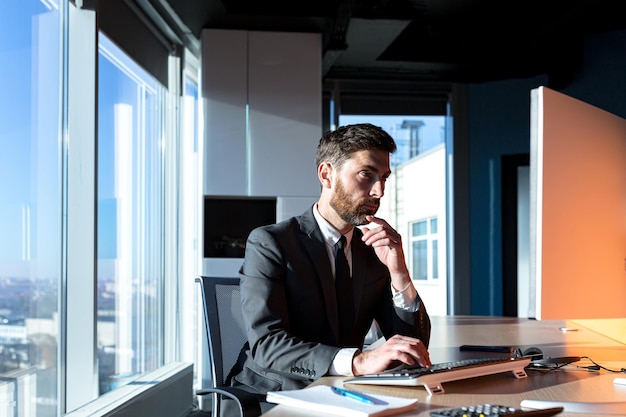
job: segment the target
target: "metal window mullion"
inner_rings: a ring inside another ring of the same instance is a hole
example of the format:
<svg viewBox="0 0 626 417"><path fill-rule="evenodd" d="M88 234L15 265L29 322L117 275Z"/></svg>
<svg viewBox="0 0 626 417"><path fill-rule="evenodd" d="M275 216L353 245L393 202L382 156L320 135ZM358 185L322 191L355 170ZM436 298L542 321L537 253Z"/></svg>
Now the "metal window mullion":
<svg viewBox="0 0 626 417"><path fill-rule="evenodd" d="M65 167L66 183L66 205L64 211L66 239L65 300L60 320L65 324L66 331L62 336L61 341L65 371L62 382L64 394L60 399L59 413L65 414L82 406L98 397L98 374L96 344L96 222L96 186L97 182L96 165L96 125L97 33L94 12L68 5L69 25L67 71L72 76L67 79L67 121L65 125L67 146L65 150L67 162Z"/></svg>

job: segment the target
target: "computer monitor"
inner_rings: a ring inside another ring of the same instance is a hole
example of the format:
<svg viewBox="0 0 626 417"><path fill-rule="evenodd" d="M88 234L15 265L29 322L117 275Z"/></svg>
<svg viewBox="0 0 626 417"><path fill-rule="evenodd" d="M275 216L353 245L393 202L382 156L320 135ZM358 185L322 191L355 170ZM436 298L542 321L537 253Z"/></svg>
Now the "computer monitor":
<svg viewBox="0 0 626 417"><path fill-rule="evenodd" d="M610 318L626 317L626 120L599 108L545 87L540 87L531 91L530 215L530 286L529 317L540 319Z"/></svg>

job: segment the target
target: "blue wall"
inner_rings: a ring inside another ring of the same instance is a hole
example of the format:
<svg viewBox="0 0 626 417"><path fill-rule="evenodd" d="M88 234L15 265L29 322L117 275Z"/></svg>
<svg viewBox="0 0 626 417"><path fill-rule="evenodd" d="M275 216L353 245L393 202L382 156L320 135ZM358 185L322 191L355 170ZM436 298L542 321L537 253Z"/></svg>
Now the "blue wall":
<svg viewBox="0 0 626 417"><path fill-rule="evenodd" d="M469 85L469 116L470 226L470 263L471 315L502 315L502 277L501 172L500 159L504 155L530 152L530 90L549 83L546 76L527 79L511 80ZM618 115L626 118L626 30L612 33L593 35L585 41L584 60L573 81L561 92Z"/></svg>

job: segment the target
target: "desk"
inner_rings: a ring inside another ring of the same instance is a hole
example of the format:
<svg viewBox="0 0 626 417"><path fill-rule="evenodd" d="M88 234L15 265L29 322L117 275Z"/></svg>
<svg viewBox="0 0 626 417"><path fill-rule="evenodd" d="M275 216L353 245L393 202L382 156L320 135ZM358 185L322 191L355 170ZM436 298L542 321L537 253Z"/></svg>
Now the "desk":
<svg viewBox="0 0 626 417"><path fill-rule="evenodd" d="M575 321L571 320L546 320L540 321L507 317L448 316L442 317L431 317L433 331L429 351L433 362L444 362L471 357L496 355L492 353L460 352L458 347L463 344L486 345L507 345L516 346L523 350L531 346L540 348L546 357L568 356L588 356L597 363L610 369L619 369L626 366L626 345L613 336L611 328L604 327L601 333L594 330L594 320ZM401 387L346 384L346 387L364 392L392 395L419 399L418 405L414 411L402 416L429 417L433 408L489 403L496 403L518 407L523 399L577 402L626 402L626 387L612 384L615 377L626 377L623 373L596 372L569 366L559 370L546 372L528 370L528 378L516 379L510 372L444 383L445 394L429 396L423 387ZM311 416L315 415L280 405L263 414L264 417ZM343 385L343 377L323 377L311 385ZM626 319L618 319L613 323L615 332L622 332L626 325ZM597 416L598 414L562 412L559 416L586 417ZM573 365L591 365L588 360L583 359Z"/></svg>

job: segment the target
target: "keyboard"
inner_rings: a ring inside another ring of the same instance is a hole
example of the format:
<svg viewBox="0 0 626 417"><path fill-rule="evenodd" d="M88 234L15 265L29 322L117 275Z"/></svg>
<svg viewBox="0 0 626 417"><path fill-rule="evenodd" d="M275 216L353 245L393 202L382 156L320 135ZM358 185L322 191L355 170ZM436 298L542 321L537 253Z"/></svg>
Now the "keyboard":
<svg viewBox="0 0 626 417"><path fill-rule="evenodd" d="M530 358L472 358L455 361L434 364L429 367L410 366L404 365L379 373L365 375L349 378L344 383L385 385L416 386L424 386L430 395L444 393L442 382L452 381L505 372L512 372L516 378L523 378L527 376L524 368L530 364Z"/></svg>

